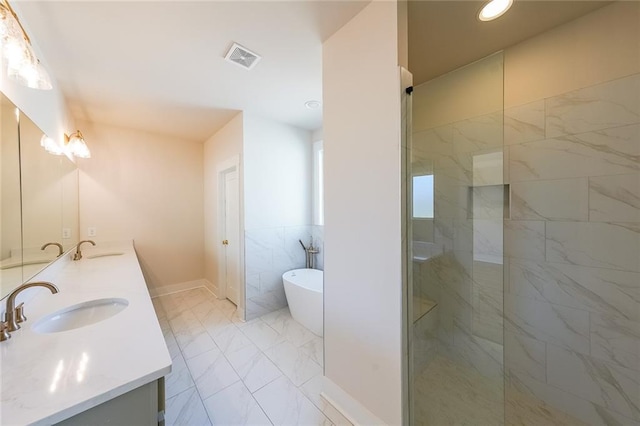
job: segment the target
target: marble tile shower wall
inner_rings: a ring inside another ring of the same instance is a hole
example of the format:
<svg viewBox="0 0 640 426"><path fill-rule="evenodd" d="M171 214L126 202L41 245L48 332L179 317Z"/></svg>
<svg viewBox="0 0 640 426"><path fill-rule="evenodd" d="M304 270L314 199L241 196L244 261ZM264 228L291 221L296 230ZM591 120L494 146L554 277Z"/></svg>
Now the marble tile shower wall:
<svg viewBox="0 0 640 426"><path fill-rule="evenodd" d="M414 331L421 335L415 337L413 363L415 373L425 369L438 354L475 369L483 376L496 380L502 386L503 371L502 336L503 265L502 228L504 203L502 141L503 111L456 122L413 134L412 169L414 174L434 174L434 207L433 232L429 241L434 243L442 253L414 266L414 294L418 297L436 302L437 307L415 324Z"/></svg>
<svg viewBox="0 0 640 426"><path fill-rule="evenodd" d="M320 252L316 256L316 269L323 269L323 226L297 226L295 227L279 227L245 230L245 272L246 294L246 319L250 320L285 307L287 303L282 282L282 274L289 270L305 267L305 253L298 240L302 240L307 246L312 236L315 247L319 247Z"/></svg>
<svg viewBox="0 0 640 426"><path fill-rule="evenodd" d="M505 253L508 264L505 302L505 366L507 373L507 419L513 422L538 418L544 412L546 424L560 424L561 420L551 414L555 408L589 425L640 425L640 73L627 77L505 110L505 172L511 187L511 215L505 226Z"/></svg>

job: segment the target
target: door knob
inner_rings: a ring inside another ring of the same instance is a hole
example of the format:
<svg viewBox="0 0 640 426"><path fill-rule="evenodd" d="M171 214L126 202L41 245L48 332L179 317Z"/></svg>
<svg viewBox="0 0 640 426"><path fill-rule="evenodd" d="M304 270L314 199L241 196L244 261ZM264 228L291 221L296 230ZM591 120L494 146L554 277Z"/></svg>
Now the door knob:
<svg viewBox="0 0 640 426"><path fill-rule="evenodd" d="M224 245L228 245L229 244L228 240L223 240L222 243Z"/></svg>

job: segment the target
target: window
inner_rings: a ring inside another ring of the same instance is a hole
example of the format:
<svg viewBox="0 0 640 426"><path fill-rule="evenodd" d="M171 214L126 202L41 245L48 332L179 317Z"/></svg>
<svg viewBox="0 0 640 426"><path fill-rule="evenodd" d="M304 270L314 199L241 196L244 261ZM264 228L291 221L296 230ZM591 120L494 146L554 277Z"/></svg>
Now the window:
<svg viewBox="0 0 640 426"><path fill-rule="evenodd" d="M323 192L324 194L323 185L323 145L322 141L313 142L313 221L314 225L324 225L324 199Z"/></svg>
<svg viewBox="0 0 640 426"><path fill-rule="evenodd" d="M434 182L433 175L413 176L413 218L434 218Z"/></svg>

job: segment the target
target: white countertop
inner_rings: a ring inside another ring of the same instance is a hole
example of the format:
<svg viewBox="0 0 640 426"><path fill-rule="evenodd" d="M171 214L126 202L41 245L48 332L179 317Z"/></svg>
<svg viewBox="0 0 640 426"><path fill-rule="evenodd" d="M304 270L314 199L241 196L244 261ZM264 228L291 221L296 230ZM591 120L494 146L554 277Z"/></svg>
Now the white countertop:
<svg viewBox="0 0 640 426"><path fill-rule="evenodd" d="M61 292L54 295L44 288L23 291L24 297L17 296L16 305L25 299L25 314L28 319L18 331L12 332L12 338L0 343L0 375L1 385L0 424L5 425L46 424L56 423L166 375L171 371L171 361L132 243L101 248L100 245L82 251L86 257L79 261L70 261L70 252L36 276L32 281L47 280L55 284ZM64 332L45 334L35 333L31 327L42 317L74 304L101 298L125 298L129 303L128 307L116 315L101 322ZM89 259L86 255L117 252L123 255L100 257Z"/></svg>

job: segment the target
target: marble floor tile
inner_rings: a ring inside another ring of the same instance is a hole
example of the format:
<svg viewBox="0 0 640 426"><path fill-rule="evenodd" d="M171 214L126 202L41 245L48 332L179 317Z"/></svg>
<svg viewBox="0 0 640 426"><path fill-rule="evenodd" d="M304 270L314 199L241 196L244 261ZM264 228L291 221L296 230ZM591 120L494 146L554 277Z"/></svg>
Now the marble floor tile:
<svg viewBox="0 0 640 426"><path fill-rule="evenodd" d="M282 373L264 353L256 345L250 345L233 352L227 353L226 356L232 366L250 391L254 392L282 375Z"/></svg>
<svg viewBox="0 0 640 426"><path fill-rule="evenodd" d="M310 358L321 366L324 366L324 355L323 338L315 336L314 338L300 347Z"/></svg>
<svg viewBox="0 0 640 426"><path fill-rule="evenodd" d="M201 301L206 299L212 295L208 290L203 287L192 289L181 292L182 298L182 303L190 309L196 306L201 303Z"/></svg>
<svg viewBox="0 0 640 426"><path fill-rule="evenodd" d="M164 336L167 347L167 348L173 361L175 358L182 355L182 353L179 346L177 341L173 333L169 332L164 335Z"/></svg>
<svg viewBox="0 0 640 426"><path fill-rule="evenodd" d="M203 324L207 318L212 317L216 318L218 317L227 318L217 307L215 303L208 299L203 299L197 304L191 308L191 310L199 321Z"/></svg>
<svg viewBox="0 0 640 426"><path fill-rule="evenodd" d="M299 386L311 378L322 373L322 368L319 364L312 360L306 351L293 345L291 342L284 342L264 352L296 386Z"/></svg>
<svg viewBox="0 0 640 426"><path fill-rule="evenodd" d="M166 397L170 398L195 385L182 355L180 355L172 360L172 371L165 378L165 387Z"/></svg>
<svg viewBox="0 0 640 426"><path fill-rule="evenodd" d="M284 323L291 320L292 318L288 307L275 311L260 317L261 320L268 324L278 332L281 333L284 328Z"/></svg>
<svg viewBox="0 0 640 426"><path fill-rule="evenodd" d="M172 319L184 311L188 310L187 305L183 303L182 297L178 294L169 294L171 295L162 296L159 298L168 319Z"/></svg>
<svg viewBox="0 0 640 426"><path fill-rule="evenodd" d="M262 321L251 321L251 323L241 328L242 332L257 346L262 350L266 350L280 343L285 339L277 332L266 323Z"/></svg>
<svg viewBox="0 0 640 426"><path fill-rule="evenodd" d="M207 426L212 425L198 393L194 386L187 390L182 392L166 401L165 416L165 426Z"/></svg>
<svg viewBox="0 0 640 426"><path fill-rule="evenodd" d="M312 340L317 336L300 324L292 318L283 322L281 331L276 329L284 338L286 340L290 342L294 345L299 347Z"/></svg>
<svg viewBox="0 0 640 426"><path fill-rule="evenodd" d="M166 343L173 361L172 372L166 376L167 425L289 425L351 425L333 406L320 397L323 357L323 339L316 336L295 321L286 308L246 322L241 319L232 303L217 299L207 291L195 289L157 298L156 307ZM263 407L256 400L256 394L261 394ZM265 406L269 408L272 420L267 415Z"/></svg>
<svg viewBox="0 0 640 426"><path fill-rule="evenodd" d="M204 404L213 425L229 426L232 425L250 425L254 426L263 425L273 425L270 421L252 395L247 389L242 382L238 382L204 400Z"/></svg>
<svg viewBox="0 0 640 426"><path fill-rule="evenodd" d="M232 352L252 344L251 340L243 334L241 330L232 323L215 331L212 336L211 336L219 348L225 353Z"/></svg>
<svg viewBox="0 0 640 426"><path fill-rule="evenodd" d="M194 381L202 398L207 398L219 391L240 380L240 378L224 356L217 348L199 355L186 361Z"/></svg>
<svg viewBox="0 0 640 426"><path fill-rule="evenodd" d="M217 347L213 340L203 327L199 327L199 328L191 330L182 331L175 333L175 337L185 359L188 359L213 349L217 349Z"/></svg>
<svg viewBox="0 0 640 426"><path fill-rule="evenodd" d="M331 421L292 383L286 377L282 377L267 385L255 393L254 396L269 418L276 425L290 425L294 426L301 425L332 425Z"/></svg>
<svg viewBox="0 0 640 426"><path fill-rule="evenodd" d="M221 300L214 297L213 298L213 302L220 311L224 314L230 319L235 313L237 309L236 305L227 299Z"/></svg>
<svg viewBox="0 0 640 426"><path fill-rule="evenodd" d="M223 314L219 311L214 314L208 315L201 320L202 325L212 337L216 335L222 331L227 327L234 324L227 316Z"/></svg>
<svg viewBox="0 0 640 426"><path fill-rule="evenodd" d="M173 317L169 317L169 322L172 329L174 333L185 331L196 328L201 327L201 324L191 310L185 310L180 312L180 313Z"/></svg>

